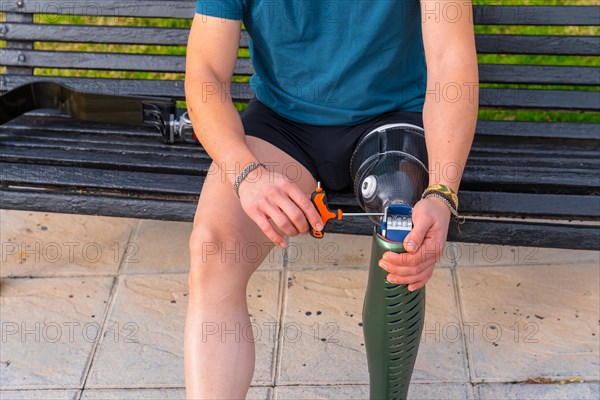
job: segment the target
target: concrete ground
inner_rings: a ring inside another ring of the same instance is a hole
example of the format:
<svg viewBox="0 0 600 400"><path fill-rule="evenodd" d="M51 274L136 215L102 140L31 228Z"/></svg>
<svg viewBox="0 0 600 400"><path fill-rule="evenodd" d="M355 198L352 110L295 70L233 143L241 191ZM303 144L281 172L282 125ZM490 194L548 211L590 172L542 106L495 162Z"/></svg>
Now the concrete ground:
<svg viewBox="0 0 600 400"><path fill-rule="evenodd" d="M0 352L0 399L183 399L184 383L182 350L184 318L186 310L189 224L34 212L0 211L2 262L0 270L0 314L2 333ZM409 396L415 399L600 399L600 252L450 243L428 286L426 323ZM371 241L369 237L327 234L320 242L309 237L291 240L286 253L275 250L251 280L248 293L258 360L249 399L368 399L368 376L361 324L361 313ZM244 340L248 331L207 324L207 333ZM257 248L232 249L228 256L254 257Z"/></svg>

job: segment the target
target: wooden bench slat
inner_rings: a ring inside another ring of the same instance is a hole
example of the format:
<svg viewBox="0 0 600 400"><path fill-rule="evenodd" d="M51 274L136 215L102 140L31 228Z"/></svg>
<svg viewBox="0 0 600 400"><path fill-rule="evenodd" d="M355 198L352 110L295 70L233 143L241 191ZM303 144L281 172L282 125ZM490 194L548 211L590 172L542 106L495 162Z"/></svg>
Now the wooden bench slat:
<svg viewBox="0 0 600 400"><path fill-rule="evenodd" d="M28 51L9 49L0 49L0 55L3 59L4 65L23 67L73 68L111 70L175 72L185 73L185 56L124 54L112 53L78 52ZM536 84L573 85L600 85L600 74L597 67L555 66L491 64L479 64L481 83L513 83ZM239 75L251 75L254 71L250 59L241 57L236 60L234 74Z"/></svg>
<svg viewBox="0 0 600 400"><path fill-rule="evenodd" d="M89 16L90 18L102 16L117 17L153 17L187 19L193 17L195 10L196 0L141 0L119 1L104 0L99 2L77 1L60 2L52 0L27 0L23 2L23 6L19 7L16 0L7 0L2 3L2 11L8 13L41 14L80 15ZM53 16L47 15L46 18L52 20Z"/></svg>
<svg viewBox="0 0 600 400"><path fill-rule="evenodd" d="M39 24L0 23L0 40L30 41L109 44L134 44L165 45L186 46L189 34L189 29L175 28L112 26L78 25Z"/></svg>
<svg viewBox="0 0 600 400"><path fill-rule="evenodd" d="M66 85L75 90L104 94L110 94L122 96L158 96L183 99L185 97L184 84L184 80L172 80L168 81L164 80L128 79L92 78L66 77L54 76L31 76L7 74L8 75L0 75L0 91L10 90L31 82L40 81L50 81ZM237 84L232 84L232 86L237 86Z"/></svg>
<svg viewBox="0 0 600 400"><path fill-rule="evenodd" d="M164 145L162 150L156 146L129 144L124 140L106 142L83 140L79 141L59 139L54 136L44 139L42 135L15 138L0 131L0 137L3 141L4 152L0 159L19 157L22 161L34 159L43 162L51 163L69 151L89 155L83 162L76 153L69 160L84 166L89 159L91 164L102 163L103 160L109 160L116 166L128 166L130 170L139 164L134 161L143 156L142 168L147 164L146 160L154 160L156 170L160 170L162 164L168 169L174 169L179 162L183 162L187 165L202 160L206 167L210 159L200 146L189 146L184 150ZM524 178L528 183L540 173L546 173L550 170L561 171L551 174L555 177L573 172L580 174L580 178L597 176L593 173L586 173L586 170L600 169L600 163L597 158L598 148L587 152L579 151L563 154L559 151L552 153L514 150L515 145L508 151L504 145L504 154L487 149L482 150L481 145L474 143L469 160L469 172L474 175L496 173L498 178L521 184ZM596 180L596 186L600 186L600 174ZM153 157L143 157L151 153Z"/></svg>
<svg viewBox="0 0 600 400"><path fill-rule="evenodd" d="M0 57L6 66L19 66L70 69L70 68L104 70L137 71L174 72L185 72L185 56L163 55L135 54L55 51L29 51L6 49L0 49Z"/></svg>
<svg viewBox="0 0 600 400"><path fill-rule="evenodd" d="M112 70L121 71L144 71L185 73L185 56L165 55L87 52L45 51L0 49L0 55L3 65L9 66L72 69ZM251 75L254 71L250 59L241 57L237 59L234 73L240 75Z"/></svg>
<svg viewBox="0 0 600 400"><path fill-rule="evenodd" d="M600 38L592 36L527 35L493 34L478 34L476 37L476 44L477 52L481 54L531 54L554 55L570 55L593 56L600 55Z"/></svg>
<svg viewBox="0 0 600 400"><path fill-rule="evenodd" d="M154 137L141 141L138 137L133 140L129 138L108 138L108 140L98 137L83 136L79 138L69 137L58 132L51 135L49 131L38 131L31 134L25 134L15 137L14 133L0 129L0 137L4 146L29 147L36 156L58 149L95 152L90 154L90 159L98 159L113 154L127 157L131 155L145 155L152 154L158 165L161 157L171 157L179 159L210 160L203 148L199 145L175 146L165 144L162 140L160 135L157 131Z"/></svg>
<svg viewBox="0 0 600 400"><path fill-rule="evenodd" d="M178 28L115 26L78 25L8 23L0 22L0 40L27 41L38 41L80 43L111 44L134 44L186 46L190 29ZM249 37L247 31L242 31L240 38L240 47L244 48L248 47Z"/></svg>
<svg viewBox="0 0 600 400"><path fill-rule="evenodd" d="M156 199L136 198L106 194L61 193L46 191L35 191L0 188L0 199L7 209L32 210L50 212L69 212L81 214L180 221L192 221L197 204L193 199ZM548 223L501 221L495 221L473 218L461 225L461 234L457 232L455 224L450 225L448 240L472 243L494 243L498 244L534 247L546 247L596 250L600 237L600 229L596 226L591 226L574 223ZM327 232L372 235L373 227L371 223L354 219L350 219L343 221L332 221L327 228ZM332 201L337 197L332 196Z"/></svg>
<svg viewBox="0 0 600 400"><path fill-rule="evenodd" d="M534 217L571 217L575 219L580 218L594 220L598 220L600 213L600 196L553 194L536 194L532 197L531 193L480 192L461 190L460 204L461 212L470 215L481 215L485 213L500 215L520 215Z"/></svg>
<svg viewBox="0 0 600 400"><path fill-rule="evenodd" d="M4 22L0 24L0 40L90 43L167 45L186 46L190 29L178 28L146 27L128 26L103 26L89 25L33 24ZM534 35L488 34L477 34L476 39L477 51L481 54L487 53L498 54L535 54L558 55L600 55L600 38L592 36ZM245 48L249 46L249 34L245 30L241 32L240 47Z"/></svg>
<svg viewBox="0 0 600 400"><path fill-rule="evenodd" d="M600 92L575 90L543 90L482 88L480 92L480 103L481 107L502 108L529 108L563 110L585 110L596 111L600 110ZM167 81L143 80L77 78L51 77L5 75L0 77L0 88L6 91L32 81L47 80L66 84L74 89L99 93L117 94L125 96L132 95L165 96L179 98L185 98L183 81ZM254 95L253 90L247 82L232 82L231 89L231 96L236 101L249 101Z"/></svg>
<svg viewBox="0 0 600 400"><path fill-rule="evenodd" d="M154 132L140 142L140 138L115 137L107 136L108 129L95 135L64 137L70 120L65 118L53 127L51 122L46 127L33 129L25 127L15 130L11 125L3 126L0 130L3 146L2 159L9 161L52 163L75 165L110 165L128 170L152 168L156 171L170 171L185 167L196 173L202 174L202 167L208 168L209 158L200 146L194 145L165 146L160 150L160 136ZM476 135L464 177L465 185L493 182L500 184L521 186L534 184L555 185L562 188L591 186L591 190L600 185L598 150L598 140L591 140L585 135L586 141L580 143L572 139L548 146L542 143L521 143L523 137L513 143L513 138L498 136L498 140L489 141L495 136ZM198 160L204 160L203 165L195 164ZM78 132L76 127L70 132Z"/></svg>
<svg viewBox="0 0 600 400"><path fill-rule="evenodd" d="M498 121L494 120L479 120L476 129L476 139L485 136L499 136L507 139L514 138L528 139L543 138L551 138L571 141L578 140L591 140L600 141L600 125L589 123L555 122ZM144 137L156 138L156 131L146 128L138 127L118 126L111 124L100 124L79 121L61 116L53 116L40 112L31 113L5 125L4 128L15 130L18 129L26 131L37 129L60 132L61 135L71 133L75 137L83 137L87 134L100 134L104 137L111 135L126 137L130 140L138 140ZM189 147L189 145L174 144L169 146L176 146Z"/></svg>
<svg viewBox="0 0 600 400"><path fill-rule="evenodd" d="M16 0L3 2L2 11L13 13L31 13L98 16L137 17L190 18L194 16L196 0L183 1L169 0L106 1L89 3L83 2L58 2L51 0L29 0L24 2L24 7L18 7ZM473 18L476 24L529 25L596 25L599 16L597 7L591 6L475 6L473 12ZM450 14L448 8L451 4L442 9L431 8L430 12L440 15Z"/></svg>
<svg viewBox="0 0 600 400"><path fill-rule="evenodd" d="M117 152L102 154L102 157L92 157L94 152L75 149L46 148L43 152L34 152L29 146L3 146L3 150L0 156L0 161L15 163L35 164L70 165L85 165L96 168L114 169L131 171L135 170L151 172L160 172L183 173L202 175L208 171L211 161L202 158L162 157L160 161L151 155L133 154L124 157Z"/></svg>
<svg viewBox="0 0 600 400"><path fill-rule="evenodd" d="M198 195L201 186L204 180L204 176L195 175L136 171L126 171L120 170L51 165L45 164L24 164L0 162L0 184L12 184L55 187L67 187L76 188L80 187L142 193Z"/></svg>
<svg viewBox="0 0 600 400"><path fill-rule="evenodd" d="M3 163L0 166L0 183L6 185L17 184L21 186L36 186L62 188L85 188L154 194L197 196L204 177L195 175L153 173L134 171L125 171L66 166ZM600 199L596 196L553 194L535 194L536 201L532 203L530 194L518 193L476 192L464 190L461 194L461 211L467 215L489 214L500 215L516 215L534 217L571 217L575 219L597 220L600 212Z"/></svg>
<svg viewBox="0 0 600 400"><path fill-rule="evenodd" d="M598 7L594 6L475 6L473 11L475 24L492 25L539 25L578 26L597 25L600 14Z"/></svg>
<svg viewBox="0 0 600 400"><path fill-rule="evenodd" d="M481 83L498 83L521 84L541 84L564 85L572 85L587 86L600 85L600 70L596 67L558 66L528 65L486 64L479 64L479 74Z"/></svg>
<svg viewBox="0 0 600 400"><path fill-rule="evenodd" d="M594 91L568 90L549 90L489 88L480 88L480 103L481 107L518 108L556 109L567 110L591 110L596 111L600 110L600 92Z"/></svg>
<svg viewBox="0 0 600 400"><path fill-rule="evenodd" d="M210 164L209 160L178 157L161 157L159 161L155 158L135 154L125 156L117 154L104 154L100 157L92 157L93 153L89 151L81 151L74 149L46 149L42 152L32 151L31 147L22 146L4 146L0 161L11 163L38 164L81 166L129 171L141 171L163 173L174 173L203 175L207 173ZM488 161L487 163L473 162L465 168L463 179L461 185L465 190L472 190L476 187L484 187L494 191L503 187L519 191L527 190L532 187L544 187L544 191L561 191L577 193L596 191L600 186L598 173L582 167L581 169L567 168L557 171L557 167L538 167L534 166L520 167L517 173L513 165L495 165Z"/></svg>
<svg viewBox="0 0 600 400"><path fill-rule="evenodd" d="M477 124L476 136L495 136L508 137L535 138L568 138L572 140L587 139L600 141L600 127L598 124L582 123L560 122L539 122L509 121L479 120Z"/></svg>

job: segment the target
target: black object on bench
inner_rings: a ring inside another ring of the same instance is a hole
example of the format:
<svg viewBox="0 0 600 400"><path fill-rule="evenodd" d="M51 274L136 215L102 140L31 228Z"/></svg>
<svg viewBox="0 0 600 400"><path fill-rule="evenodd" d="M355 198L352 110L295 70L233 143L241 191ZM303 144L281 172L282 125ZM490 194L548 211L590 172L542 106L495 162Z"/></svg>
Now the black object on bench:
<svg viewBox="0 0 600 400"><path fill-rule="evenodd" d="M186 143L165 144L155 128L74 120L63 115L43 110L32 112L0 126L0 207L4 208L174 220L192 220L200 188L212 161L199 145ZM448 239L454 241L597 250L600 244L600 129L599 124L548 122L490 121L481 120L460 188L461 214L468 217L459 234L452 223ZM5 21L0 23L0 40L6 40L6 48L0 49L0 64L7 69L0 77L0 94L32 82L56 82L78 91L116 96L147 96L183 100L184 56L119 52L95 52L56 50L51 46L42 47L46 42L185 46L189 30L182 28L95 25L98 16L116 17L117 24L130 17L189 19L193 16L195 1L105 1L88 7L85 2L66 2L15 0L2 3ZM600 92L592 90L600 85L600 68L593 66L503 65L480 63L480 83L501 86L481 88L482 109L594 112L600 111ZM591 36L498 34L478 34L477 43L478 54L576 56L600 56L599 38ZM598 12L596 7L530 6L478 6L473 14L477 25L598 25ZM371 235L372 227L368 221L346 221L328 226L328 231ZM331 205L348 211L359 210L351 192L327 194ZM106 71L102 78L53 76L51 69L79 69ZM232 98L240 103L249 100L254 94L244 78L232 83ZM169 73L164 79L121 78L108 76L108 71ZM247 78L253 71L249 58L239 57L234 73ZM73 15L84 15L89 25L69 25ZM247 48L249 36L242 32L240 47ZM47 75L33 74L41 68L50 69ZM518 85L541 85L535 89ZM186 111L178 109L176 118Z"/></svg>

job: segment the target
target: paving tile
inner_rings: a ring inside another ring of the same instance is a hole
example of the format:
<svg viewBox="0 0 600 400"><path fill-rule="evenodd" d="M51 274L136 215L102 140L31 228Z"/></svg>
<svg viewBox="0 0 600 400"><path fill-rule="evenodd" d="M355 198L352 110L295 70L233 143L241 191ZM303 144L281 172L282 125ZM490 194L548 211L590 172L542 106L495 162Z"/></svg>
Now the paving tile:
<svg viewBox="0 0 600 400"><path fill-rule="evenodd" d="M275 388L274 400L303 400L307 399L316 400L351 400L349 399L361 400L368 399L369 395L369 387L366 385L336 385L332 386L279 386Z"/></svg>
<svg viewBox="0 0 600 400"><path fill-rule="evenodd" d="M361 323L362 317L362 307L367 278L367 270L323 270L318 272L312 271L289 271L287 281L287 296L282 324L282 342L281 347L279 381L286 384L293 383L329 384L334 383L367 383L368 379L366 360Z"/></svg>
<svg viewBox="0 0 600 400"><path fill-rule="evenodd" d="M426 304L425 321L419 350L412 379L413 382L428 381L463 382L468 381L468 377L463 336L463 329L460 319L460 314L454 288L454 283L451 269L437 268L432 278L426 285Z"/></svg>
<svg viewBox="0 0 600 400"><path fill-rule="evenodd" d="M258 271L254 273L247 290L250 317L253 325L253 331L255 344L256 358L255 370L253 380L253 385L270 385L274 383L274 377L275 373L274 368L277 344L277 340L276 329L279 323L280 295L280 281L282 272L274 271Z"/></svg>
<svg viewBox="0 0 600 400"><path fill-rule="evenodd" d="M462 268L457 270L458 281L463 311L464 324L468 324L467 343L473 382L525 381L530 378L543 377L576 377L598 380L600 352L599 346L600 282L600 270L596 264L576 264L572 265L551 265L539 266Z"/></svg>
<svg viewBox="0 0 600 400"><path fill-rule="evenodd" d="M336 384L345 383L368 383L368 376L362 329L362 308L368 273L366 270L324 270L322 271L289 271L287 279L287 298L285 302L281 348L279 381L286 383Z"/></svg>
<svg viewBox="0 0 600 400"><path fill-rule="evenodd" d="M531 265L567 264L584 263L594 263L600 266L600 251L584 250L575 250L535 247L513 246L504 246L493 244L469 243L462 243L456 242L452 244L455 248L456 265L459 267L482 266L508 266Z"/></svg>
<svg viewBox="0 0 600 400"><path fill-rule="evenodd" d="M308 235L305 235L289 238L287 249L287 266L292 269L347 267L362 268L367 269L370 261L370 253L372 242L371 236L352 235L340 234L326 233L323 239L316 239Z"/></svg>
<svg viewBox="0 0 600 400"><path fill-rule="evenodd" d="M456 383L432 383L424 384L412 383L409 387L408 398L416 400L467 400L473 398L471 385L467 383L462 384Z"/></svg>
<svg viewBox="0 0 600 400"><path fill-rule="evenodd" d="M189 268L189 238L193 223L182 222L147 220L140 220L138 225L130 240L130 250L123 261L123 272L129 274L140 273L144 274L153 273L168 273L187 272Z"/></svg>
<svg viewBox="0 0 600 400"><path fill-rule="evenodd" d="M0 348L0 385L2 389L67 389L80 387L95 342L99 336L106 309L113 278L107 277L78 277L73 278L17 279L4 279L0 281L0 301L2 333L2 344Z"/></svg>
<svg viewBox="0 0 600 400"><path fill-rule="evenodd" d="M584 400L597 400L600 396L600 383L576 383L560 385L561 384L482 384L475 387L478 399L485 400L510 399L521 400L569 400L573 399Z"/></svg>
<svg viewBox="0 0 600 400"><path fill-rule="evenodd" d="M176 388L172 389L104 389L84 390L82 400L171 400L180 400L185 398L185 389L181 388ZM251 387L246 398L248 400L268 400L271 396L271 388L267 387Z"/></svg>
<svg viewBox="0 0 600 400"><path fill-rule="evenodd" d="M23 390L21 391L0 391L0 399L5 400L75 400L79 398L79 390Z"/></svg>
<svg viewBox="0 0 600 400"><path fill-rule="evenodd" d="M133 386L138 388L159 386L163 387L184 386L183 353L183 337L187 300L187 274L166 274L164 275L129 275L124 277L119 285L116 301L108 326L91 371L88 386L92 388ZM251 279L248 290L250 311L258 327L266 327L262 336L256 338L257 358L254 378L255 382L271 382L275 340L266 333L268 328L276 324L279 271L258 271Z"/></svg>
<svg viewBox="0 0 600 400"><path fill-rule="evenodd" d="M131 251L124 260L124 272L130 274L169 273L188 272L190 264L189 259L189 238L192 228L192 223L148 220L141 220L131 239ZM283 250L274 248L258 269L275 269L283 267ZM266 244L262 244L257 248L256 243L237 250L233 249L233 253L228 257L232 257L237 254L241 256L255 257L258 249L265 248Z"/></svg>
<svg viewBox="0 0 600 400"><path fill-rule="evenodd" d="M8 210L0 210L0 241L2 245L2 259L0 270L0 277L43 277L85 275L115 275L135 223L134 219L92 216Z"/></svg>
<svg viewBox="0 0 600 400"><path fill-rule="evenodd" d="M368 269L371 253L372 237L363 235L332 234L326 233L323 239L318 240L306 235L290 238L287 250L287 266L291 269L307 269L336 267L341 268L347 267ZM443 254L437 267L452 267L455 262L455 250L453 244L449 242L446 246Z"/></svg>
<svg viewBox="0 0 600 400"><path fill-rule="evenodd" d="M275 400L302 400L306 399L341 400L351 399L362 400L369 400L369 385L334 385L332 386L279 386L275 388ZM408 398L418 400L451 400L455 399L459 400L472 399L471 389L468 384L448 384L411 384L409 391Z"/></svg>
<svg viewBox="0 0 600 400"><path fill-rule="evenodd" d="M338 383L346 382L359 383L368 382L368 375L362 328L359 324L362 320L362 308L368 272L357 270L337 270L333 271L290 271L288 278L288 292L283 324L284 332L282 347L280 381L287 383ZM412 381L427 380L467 380L467 373L464 357L464 346L459 318L459 312L454 292L451 270L440 268L435 273L427 288L428 292L425 329Z"/></svg>
<svg viewBox="0 0 600 400"><path fill-rule="evenodd" d="M457 250L458 244L459 243L455 242L447 241L440 259L436 265L436 268L447 268L456 266Z"/></svg>

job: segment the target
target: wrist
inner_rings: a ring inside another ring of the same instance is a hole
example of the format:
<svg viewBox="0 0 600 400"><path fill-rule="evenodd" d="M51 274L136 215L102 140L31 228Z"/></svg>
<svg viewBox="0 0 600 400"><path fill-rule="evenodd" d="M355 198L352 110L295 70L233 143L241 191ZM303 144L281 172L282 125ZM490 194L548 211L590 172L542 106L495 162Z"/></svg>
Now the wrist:
<svg viewBox="0 0 600 400"><path fill-rule="evenodd" d="M258 162L251 162L243 168L239 175L238 174L233 183L233 190L236 196L236 197L240 198L239 190L242 185L242 183L247 182L246 185L249 183L255 182L260 179L263 171L266 167L265 164Z"/></svg>
<svg viewBox="0 0 600 400"><path fill-rule="evenodd" d="M244 144L240 144L234 147L222 157L214 160L220 171L222 177L232 185L234 184L237 177L241 174L245 167L253 163L259 163L258 159L251 151L245 143Z"/></svg>
<svg viewBox="0 0 600 400"><path fill-rule="evenodd" d="M431 203L436 205L436 207L441 209L445 216L446 215L449 219L452 215L451 208L445 201L440 198L436 196L429 196L422 199L431 202Z"/></svg>

